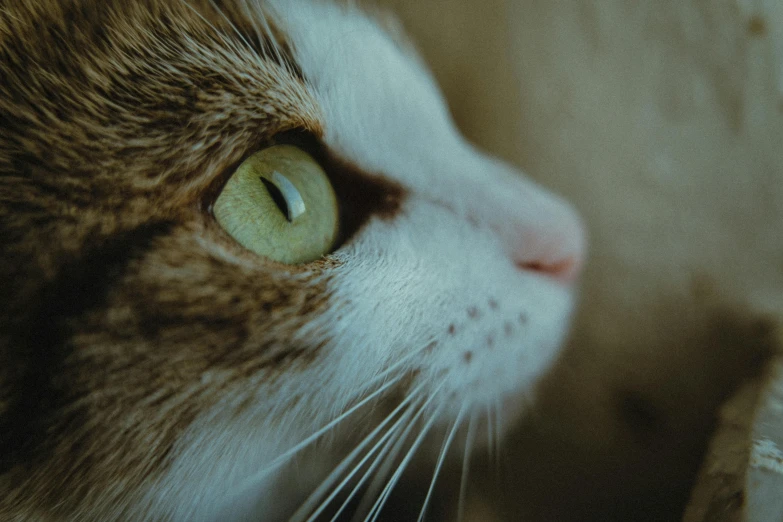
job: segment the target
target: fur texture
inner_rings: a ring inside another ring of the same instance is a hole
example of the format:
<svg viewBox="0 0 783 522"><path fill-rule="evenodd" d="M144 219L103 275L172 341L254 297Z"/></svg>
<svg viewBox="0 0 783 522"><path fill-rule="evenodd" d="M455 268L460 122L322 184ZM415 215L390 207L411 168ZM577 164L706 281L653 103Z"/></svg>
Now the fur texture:
<svg viewBox="0 0 783 522"><path fill-rule="evenodd" d="M0 517L4 520L212 520L285 518L341 455L398 405L407 400L438 426L467 421L502 403L505 415L514 416L556 357L567 327L573 299L571 283L585 252L581 223L569 206L499 162L479 153L459 137L432 79L408 49L355 9L314 2L237 2L28 0L5 2L0 9L0 233L3 237L0 282L5 294L0 323ZM237 163L255 150L277 142L297 143L321 161L341 200L344 232L340 248L317 262L298 266L276 264L244 250L215 223L209 206ZM385 391L357 418L342 423L292 464L268 470L276 459L383 385Z"/></svg>

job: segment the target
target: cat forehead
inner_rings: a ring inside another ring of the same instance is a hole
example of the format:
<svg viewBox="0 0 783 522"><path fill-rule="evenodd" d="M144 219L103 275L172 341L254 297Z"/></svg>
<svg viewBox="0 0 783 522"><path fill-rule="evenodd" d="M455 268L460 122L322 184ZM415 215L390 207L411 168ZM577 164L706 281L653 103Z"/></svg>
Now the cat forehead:
<svg viewBox="0 0 783 522"><path fill-rule="evenodd" d="M377 21L358 9L328 2L305 0L271 0L270 4L279 17L292 44L295 59L311 86L323 112L325 121L325 141L340 153L368 168L381 171L390 163L399 162L399 153L430 155L433 149L453 148L460 139L435 81L407 41L393 37Z"/></svg>
<svg viewBox="0 0 783 522"><path fill-rule="evenodd" d="M440 94L433 79L415 51L412 44L395 24L393 32L389 23L381 25L381 20L356 7L319 0L268 0L267 4L286 32L286 37L293 44L297 61L314 87L319 90L338 89L347 95L361 91L364 95L377 101L390 94L407 93L406 102L423 108L435 102L439 110L443 108ZM350 90L348 82L360 81L352 84L356 90Z"/></svg>
<svg viewBox="0 0 783 522"><path fill-rule="evenodd" d="M460 196L452 178L439 173L457 170L443 160L473 161L459 154L458 137L436 84L414 53L389 35L376 20L355 7L313 0L141 0L131 3L114 0L98 3L88 0L22 0L0 16L0 20L14 25L0 35L0 47L18 56L8 63L19 81L9 83L5 103L24 100L11 110L25 115L24 121L5 130L36 147L40 154L23 156L17 148L0 146L0 169L13 169L24 162L43 177L53 173L94 186L119 183L125 192L139 195L140 200L157 201L161 212L190 212L191 202L209 199L223 177L248 154L290 130L304 130L318 138L335 156L363 172L378 175L417 195ZM94 192L97 200L112 191Z"/></svg>

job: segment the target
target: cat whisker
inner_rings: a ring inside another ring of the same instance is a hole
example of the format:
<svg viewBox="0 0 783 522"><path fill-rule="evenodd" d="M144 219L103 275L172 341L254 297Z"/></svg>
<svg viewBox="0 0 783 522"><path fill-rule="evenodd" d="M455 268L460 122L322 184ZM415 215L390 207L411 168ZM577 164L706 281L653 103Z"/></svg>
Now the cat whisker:
<svg viewBox="0 0 783 522"><path fill-rule="evenodd" d="M490 405L486 405L486 410L487 437L487 451L488 457L490 461L494 460L494 450L493 446L494 440L492 414L492 409Z"/></svg>
<svg viewBox="0 0 783 522"><path fill-rule="evenodd" d="M437 478L440 472L447 453L452 443L457 431L461 424L467 407L468 405L464 404L454 422L452 427L446 438L444 440L435 468L431 482L420 513L418 518L418 522L423 522L427 508L432 496Z"/></svg>
<svg viewBox="0 0 783 522"><path fill-rule="evenodd" d="M348 454L305 501L290 520L292 522L306 520L307 514L311 512L315 507L314 505L323 494L330 488L332 484L351 464L362 451L392 420L398 413L410 404L413 400L417 398L422 387L421 385L410 394L377 426Z"/></svg>
<svg viewBox="0 0 783 522"><path fill-rule="evenodd" d="M404 411L397 420L354 467L321 503L319 507L308 517L307 522L313 522L353 477L383 446L383 451L378 454L382 456L391 445L390 438L400 430L402 423L409 420L413 413L416 406L411 404L411 407ZM334 521L347 504L373 468L376 465L373 463L357 485L332 519ZM381 457L379 456L376 461Z"/></svg>
<svg viewBox="0 0 783 522"><path fill-rule="evenodd" d="M395 441L390 440L381 452L334 516L330 522L335 522L339 515L345 508L361 487L372 474L382 461L383 465L382 472L376 475L376 479L380 479L378 486L382 481L382 477L386 476L392 463L411 431L427 408L431 403L434 397L434 394L420 406L415 413L411 415L407 415L407 413L413 411L414 406L406 412L406 416L407 425L396 430L398 435ZM364 499L366 500L372 499L377 491L377 487L375 491ZM361 505L357 514L362 512ZM384 472L383 468L387 468Z"/></svg>
<svg viewBox="0 0 783 522"><path fill-rule="evenodd" d="M274 459L262 469L244 482L241 489L259 481L276 469L283 465L295 455L307 447L361 408L382 394L402 379L405 374L403 373L390 377L388 376L394 372L415 356L419 352L412 352L370 380L365 389L371 388L376 384L387 379L380 387L370 393L357 403L330 421L321 428L285 452ZM421 384L409 393L409 397L415 395L424 386ZM422 351L427 347L423 347L420 351Z"/></svg>
<svg viewBox="0 0 783 522"><path fill-rule="evenodd" d="M384 484L385 479L389 476L390 470L401 450L410 433L419 421L420 417L425 411L442 386L442 384L418 410L412 420L404 429L391 449L369 487L367 489L359 506L355 511L353 522L358 521L362 513L371 513L370 505L377 496L378 492Z"/></svg>
<svg viewBox="0 0 783 522"><path fill-rule="evenodd" d="M438 408L424 426L395 472L390 479L371 509L369 514L365 518L365 522L369 521L374 522L376 521L392 490L402 475L402 474L412 458L423 442L425 437L428 433L438 418L442 410Z"/></svg>
<svg viewBox="0 0 783 522"><path fill-rule="evenodd" d="M325 425L297 444L275 458L260 470L240 483L235 491L242 491L261 481L267 476L285 464L297 454L305 449L360 409L377 398L396 384L405 376L405 371L392 376L395 371L404 366L408 361L427 348L426 344L420 350L414 351L403 357L394 364L377 375L368 382L364 389L371 388L378 383L382 383L378 388L371 392L358 402L345 411L339 414ZM408 396L402 403L410 402L420 392L424 385L423 382L409 392Z"/></svg>
<svg viewBox="0 0 783 522"><path fill-rule="evenodd" d="M499 479L501 468L501 447L502 425L502 420L501 416L502 412L502 408L500 398L496 398L494 405L495 411L495 427L494 431L495 439L494 446L495 444L495 462L496 472Z"/></svg>
<svg viewBox="0 0 783 522"><path fill-rule="evenodd" d="M251 477L245 481L240 489L243 489L261 480L267 475L284 464L295 455L313 443L325 434L358 410L376 398L394 385L402 379L402 375L393 378L385 383L379 388L368 395L356 404L329 422L321 428L291 448L274 459L262 470L256 473Z"/></svg>
<svg viewBox="0 0 783 522"><path fill-rule="evenodd" d="M377 375L370 380L365 387L365 389L368 389L375 385L377 382L381 381L387 377L392 373L401 367L405 365L408 361L414 357L415 353L413 353L402 358L394 364Z"/></svg>
<svg viewBox="0 0 783 522"><path fill-rule="evenodd" d="M386 456L393 447L397 446L398 441L403 438L406 430L415 423L416 416L413 412L413 405L396 424L388 432L393 433L393 437L387 439L385 445L359 480L330 521L335 522L345 509L360 489L373 473L381 462L384 461ZM407 422L407 426L400 426L400 422Z"/></svg>
<svg viewBox="0 0 783 522"><path fill-rule="evenodd" d="M376 472L375 476L365 492L361 502L356 510L352 521L358 521L361 513L368 513L374 498L375 500L379 491L385 484L385 480L389 475L392 465L402 449L405 442L413 429L419 420L421 415L426 410L427 404L424 404L417 412L412 420L403 430L388 453L383 460L380 469Z"/></svg>
<svg viewBox="0 0 783 522"><path fill-rule="evenodd" d="M476 415L474 411L471 415L469 422L465 440L465 445L462 464L462 471L458 501L457 518L458 522L462 521L464 517L465 506L467 486L469 478L470 459L476 435Z"/></svg>
<svg viewBox="0 0 783 522"><path fill-rule="evenodd" d="M365 385L365 389L369 389L395 371L404 366L418 355L429 347L429 343L416 350L400 358L391 366L387 368L373 378ZM402 377L400 375L396 377Z"/></svg>

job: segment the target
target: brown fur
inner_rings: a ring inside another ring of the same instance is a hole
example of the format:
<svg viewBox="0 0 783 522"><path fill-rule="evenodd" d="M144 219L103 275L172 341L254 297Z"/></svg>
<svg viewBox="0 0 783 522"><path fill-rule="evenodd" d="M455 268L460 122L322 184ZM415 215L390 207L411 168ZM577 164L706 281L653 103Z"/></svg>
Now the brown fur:
<svg viewBox="0 0 783 522"><path fill-rule="evenodd" d="M273 387L277 376L310 365L323 341L304 344L291 338L315 311L329 303L325 282L333 262L327 259L301 267L288 267L262 260L241 248L215 224L209 213L211 187L242 158L287 131L308 133L313 144L321 132L319 109L288 54L279 59L251 28L243 26L236 6L220 6L239 27L241 38L208 2L149 0L136 2L77 0L9 0L0 4L0 142L0 286L4 291L0 320L0 519L57 518L104 519L124 515L121 508L165 469L173 443L198 414L230 396L238 412L251 397L249 385ZM335 178L361 179L372 197L352 213L344 239L357 229L370 211L395 208L402 193L394 187L382 186L334 160ZM242 61L257 58L250 68Z"/></svg>

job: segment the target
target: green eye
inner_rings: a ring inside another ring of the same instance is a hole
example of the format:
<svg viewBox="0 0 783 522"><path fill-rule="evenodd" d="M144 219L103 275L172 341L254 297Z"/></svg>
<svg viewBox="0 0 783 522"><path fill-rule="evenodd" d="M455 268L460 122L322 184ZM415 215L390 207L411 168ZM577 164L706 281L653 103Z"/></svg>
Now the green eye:
<svg viewBox="0 0 783 522"><path fill-rule="evenodd" d="M321 167L312 157L297 147L286 145L277 145L255 153L242 163L228 181L215 202L213 212L219 224L238 242L255 253L283 263L293 264L309 262L318 259L332 249L337 234L339 218L337 201L331 184Z"/></svg>

